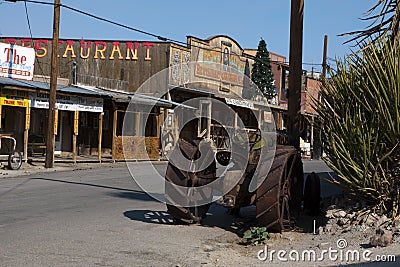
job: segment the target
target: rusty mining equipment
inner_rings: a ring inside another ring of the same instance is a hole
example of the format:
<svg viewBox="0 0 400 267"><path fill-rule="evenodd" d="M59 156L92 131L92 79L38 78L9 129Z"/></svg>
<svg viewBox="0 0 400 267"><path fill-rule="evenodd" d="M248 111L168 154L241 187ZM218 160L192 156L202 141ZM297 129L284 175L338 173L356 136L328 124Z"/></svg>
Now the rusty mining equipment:
<svg viewBox="0 0 400 267"><path fill-rule="evenodd" d="M291 229L296 225L296 219L302 211L304 179L303 167L300 151L291 146L287 145L285 136L278 134L277 143L273 153L261 153L261 149L265 145L259 130L246 132L248 143L247 157L236 155L238 151L244 151L242 144L238 139L232 143L232 149L214 152L211 144L198 139L190 140L180 139L177 147L189 163L187 168L181 168L173 159L169 161L165 177L166 181L166 198L168 211L177 223L191 224L200 222L205 216L213 200L213 192L218 191L225 193L215 202L227 208L233 213L238 213L242 207L256 205L256 220L258 225L266 227L270 231L279 232ZM216 172L217 162L228 169L221 177L217 177ZM207 162L207 166L200 169L193 166L201 156ZM258 183L254 191L249 190L251 183Z"/></svg>

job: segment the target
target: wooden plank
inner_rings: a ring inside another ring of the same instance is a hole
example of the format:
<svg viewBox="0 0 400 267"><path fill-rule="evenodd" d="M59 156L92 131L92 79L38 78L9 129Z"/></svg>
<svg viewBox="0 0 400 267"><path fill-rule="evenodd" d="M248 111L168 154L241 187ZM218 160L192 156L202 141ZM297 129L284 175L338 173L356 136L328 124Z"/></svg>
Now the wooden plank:
<svg viewBox="0 0 400 267"><path fill-rule="evenodd" d="M25 129L24 132L24 152L23 159L26 163L28 160L28 143L29 129Z"/></svg>
<svg viewBox="0 0 400 267"><path fill-rule="evenodd" d="M77 136L74 132L73 137L72 143L73 149L72 147L73 161L75 165L77 161L77 151L76 146L77 140Z"/></svg>
<svg viewBox="0 0 400 267"><path fill-rule="evenodd" d="M113 124L112 141L112 160L115 160L116 158L116 154L115 145L117 137L116 135L117 125L117 120L118 110L116 109L114 110L113 119Z"/></svg>
<svg viewBox="0 0 400 267"><path fill-rule="evenodd" d="M99 113L99 119L98 128L99 126L98 133L98 159L101 163L102 151L102 136L103 120L103 113Z"/></svg>
<svg viewBox="0 0 400 267"><path fill-rule="evenodd" d="M79 124L79 111L76 110L74 113L74 130L72 144L72 151L74 164L76 164L77 152L77 139Z"/></svg>
<svg viewBox="0 0 400 267"><path fill-rule="evenodd" d="M29 135L30 121L30 107L27 107L26 110L25 124L24 135L24 142L23 147L24 145L24 152L23 150L24 156L24 161L27 162L28 158L28 139ZM1 119L1 113L0 115L0 121Z"/></svg>

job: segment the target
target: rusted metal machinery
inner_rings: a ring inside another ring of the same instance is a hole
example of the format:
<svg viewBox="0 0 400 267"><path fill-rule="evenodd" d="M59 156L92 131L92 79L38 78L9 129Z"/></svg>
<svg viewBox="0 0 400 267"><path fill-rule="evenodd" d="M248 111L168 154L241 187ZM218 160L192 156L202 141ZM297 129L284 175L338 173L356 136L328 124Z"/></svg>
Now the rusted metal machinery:
<svg viewBox="0 0 400 267"><path fill-rule="evenodd" d="M232 165L221 180L220 191L227 192L217 203L230 209L232 213L236 213L244 206L256 205L256 219L258 224L266 227L271 231L279 232L290 229L295 225L295 219L301 209L301 205L303 198L303 167L300 152L290 145L277 145L271 162L271 154L267 165L268 159L263 157L260 153L263 141L259 132L255 131L247 133L250 147L248 158L244 163L241 156L235 158L234 151L218 151L215 157L219 164L225 166ZM196 187L210 183L216 179L215 160L208 168L198 173L185 172L180 170L170 162L167 167L166 180L174 184ZM179 222L193 223L199 222L206 213L210 205L191 206L175 205L173 200L176 196L174 186L166 186L166 197L171 200L167 205L169 213ZM189 141L179 141L180 150L192 161L199 150L195 142L190 146L185 145ZM249 185L258 179L259 185L255 191L250 192ZM199 194L211 201L212 197L212 191L207 194ZM233 145L240 146L241 142L233 142ZM224 191L224 187L230 189Z"/></svg>
<svg viewBox="0 0 400 267"><path fill-rule="evenodd" d="M216 180L216 163L214 157L214 153L210 145L206 143L201 143L201 139L190 140L180 139L178 143L178 148L185 158L190 162L189 166L181 166L178 159L174 161L174 157L170 157L165 177L166 181L165 194L168 212L173 216L175 221L179 223L185 223L189 224L199 222L206 214L212 201L213 196L212 189L206 186ZM201 155L200 151L205 154L205 159L209 159L209 164L203 168L199 166L195 166L195 162L199 159ZM206 185L205 190L201 190L197 196L189 189L202 187ZM202 169L199 171L194 171L197 169Z"/></svg>

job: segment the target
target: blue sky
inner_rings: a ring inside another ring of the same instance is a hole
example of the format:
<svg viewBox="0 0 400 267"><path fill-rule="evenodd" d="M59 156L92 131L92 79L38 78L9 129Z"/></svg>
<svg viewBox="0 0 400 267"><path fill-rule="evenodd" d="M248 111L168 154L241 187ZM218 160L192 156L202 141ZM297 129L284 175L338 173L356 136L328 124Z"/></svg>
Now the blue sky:
<svg viewBox="0 0 400 267"><path fill-rule="evenodd" d="M61 3L129 26L180 41L185 42L188 35L204 38L220 34L231 36L244 48L256 48L261 37L267 41L268 50L289 57L289 49L290 0L217 1L205 0L201 1L161 0L134 1L130 0L88 0L84 1L72 0L61 0ZM305 0L303 55L304 69L311 70L310 63L321 64L322 60L324 34L328 35L328 58L342 57L351 52L351 45L343 45L349 37L339 37L338 34L366 28L369 22L359 20L367 10L375 4L378 0ZM109 24L94 19L62 8L61 13L60 38L77 38L107 40L154 40L154 38ZM12 3L0 0L0 35L5 36L26 37L30 36L27 23L24 2ZM53 8L50 6L28 3L27 6L33 37L52 37L52 24ZM316 65L315 70L321 70L320 65ZM42 0L48 2L55 2L52 0Z"/></svg>

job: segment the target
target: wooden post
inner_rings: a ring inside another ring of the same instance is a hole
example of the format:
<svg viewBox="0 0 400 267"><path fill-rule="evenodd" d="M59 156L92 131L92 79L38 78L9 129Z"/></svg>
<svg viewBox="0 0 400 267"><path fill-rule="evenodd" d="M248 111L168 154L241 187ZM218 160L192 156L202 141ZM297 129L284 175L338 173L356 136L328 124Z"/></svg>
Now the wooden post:
<svg viewBox="0 0 400 267"><path fill-rule="evenodd" d="M46 143L46 153L45 168L53 168L54 164L55 137L55 136L52 130L55 124L56 93L57 80L58 66L58 50L59 34L60 12L60 0L54 0L54 8L53 31L52 47L51 62L51 68L50 84L49 103L48 126L47 136Z"/></svg>
<svg viewBox="0 0 400 267"><path fill-rule="evenodd" d="M24 131L24 161L27 162L28 160L28 140L29 136L30 122L30 106L26 107L25 128ZM0 117L1 119L1 115L0 113Z"/></svg>
<svg viewBox="0 0 400 267"><path fill-rule="evenodd" d="M320 160L322 155L322 136L321 129L322 127L321 122L318 117L314 122L315 126L316 124L315 131L315 136L313 144L313 159ZM323 55L322 72L322 79L323 81L326 77L327 65L327 56L328 36L326 35L325 34L324 39ZM322 101L321 97L321 93L319 91L318 96L318 101L320 102Z"/></svg>
<svg viewBox="0 0 400 267"><path fill-rule="evenodd" d="M102 152L102 136L103 120L103 112L99 113L99 119L98 128L99 126L98 133L98 159L101 164Z"/></svg>
<svg viewBox="0 0 400 267"><path fill-rule="evenodd" d="M304 0L291 0L290 38L289 68L289 81L288 104L288 124L289 144L299 149L300 145L300 115L302 80L302 50L303 28Z"/></svg>
<svg viewBox="0 0 400 267"><path fill-rule="evenodd" d="M324 35L324 40L323 55L322 72L322 78L325 78L326 77L327 65L327 50L328 40L328 36L326 35Z"/></svg>
<svg viewBox="0 0 400 267"><path fill-rule="evenodd" d="M236 130L238 126L238 112L235 112L234 123L234 130Z"/></svg>
<svg viewBox="0 0 400 267"><path fill-rule="evenodd" d="M179 126L179 117L177 112L174 112L173 115L174 119L173 120L173 125L174 141L174 145L173 143L174 147L175 147L179 139L179 133L180 135Z"/></svg>
<svg viewBox="0 0 400 267"><path fill-rule="evenodd" d="M2 106L0 102L0 128L2 128Z"/></svg>
<svg viewBox="0 0 400 267"><path fill-rule="evenodd" d="M161 136L161 116L163 116L163 114L159 113L160 114L155 117L156 119L156 123L157 127L156 132L156 136L159 137Z"/></svg>
<svg viewBox="0 0 400 267"><path fill-rule="evenodd" d="M73 145L73 152L72 150L73 156L73 160L75 165L77 161L77 140L79 125L79 111L77 110L75 111L74 112L74 129L73 138L73 142L72 147Z"/></svg>
<svg viewBox="0 0 400 267"><path fill-rule="evenodd" d="M141 113L137 112L135 114L136 119L135 117L135 136L145 136L145 135L144 131L142 134L140 131L140 114Z"/></svg>
<svg viewBox="0 0 400 267"><path fill-rule="evenodd" d="M311 125L311 130L310 145L311 147L310 148L313 153L314 145L314 116L312 116Z"/></svg>
<svg viewBox="0 0 400 267"><path fill-rule="evenodd" d="M281 130L283 129L282 124L283 124L282 121L282 113L278 111L277 115L278 113L276 125L277 130Z"/></svg>
<svg viewBox="0 0 400 267"><path fill-rule="evenodd" d="M112 142L112 160L115 162L116 157L115 156L116 151L115 150L116 135L117 127L117 118L118 110L116 109L114 110L113 119L113 125Z"/></svg>
<svg viewBox="0 0 400 267"><path fill-rule="evenodd" d="M207 106L207 132L206 136L207 140L210 140L211 138L211 128L212 118L211 120L212 114L212 104L211 100L210 100Z"/></svg>
<svg viewBox="0 0 400 267"><path fill-rule="evenodd" d="M51 163L53 164L51 168L53 167L54 163L54 158L55 142L55 138L57 134L58 124L58 109L53 109L53 114L54 118L53 123L53 127L50 126L52 125L48 125L48 132L51 131L52 133L52 138L54 142L53 145L51 155ZM48 143L46 139L46 160L47 158L48 153L47 149L47 145ZM45 164L45 166L47 169L46 165L46 161Z"/></svg>

